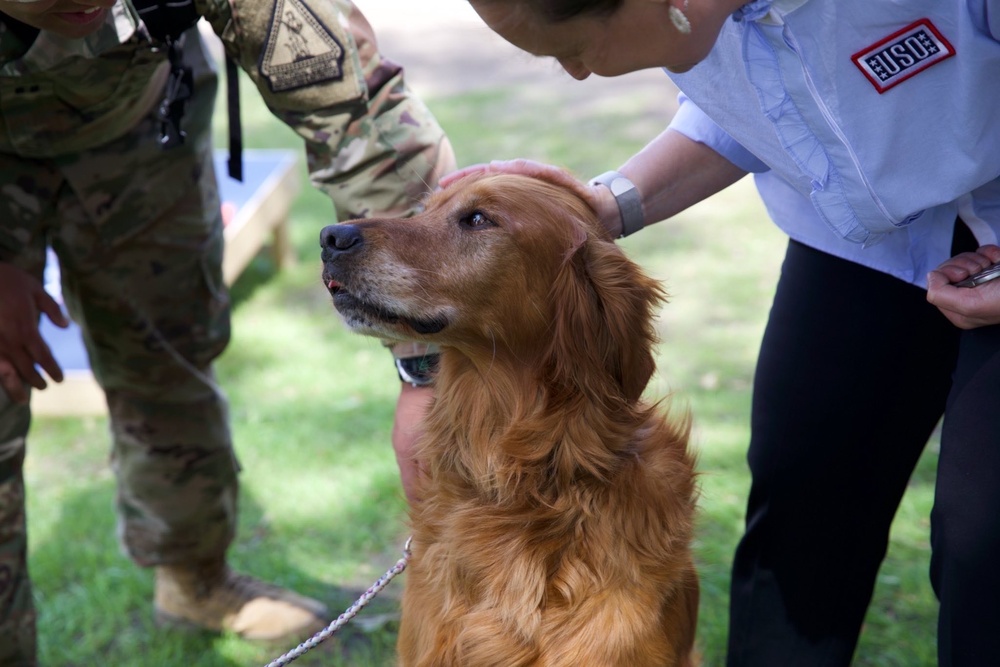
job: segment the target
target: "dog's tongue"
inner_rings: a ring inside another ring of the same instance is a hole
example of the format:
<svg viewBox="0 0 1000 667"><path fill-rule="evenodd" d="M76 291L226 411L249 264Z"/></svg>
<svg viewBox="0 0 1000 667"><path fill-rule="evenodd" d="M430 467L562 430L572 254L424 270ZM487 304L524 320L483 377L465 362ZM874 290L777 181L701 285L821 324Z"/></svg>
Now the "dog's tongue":
<svg viewBox="0 0 1000 667"><path fill-rule="evenodd" d="M327 285L328 289L332 290L341 287L342 285L341 283L334 279L330 279Z"/></svg>

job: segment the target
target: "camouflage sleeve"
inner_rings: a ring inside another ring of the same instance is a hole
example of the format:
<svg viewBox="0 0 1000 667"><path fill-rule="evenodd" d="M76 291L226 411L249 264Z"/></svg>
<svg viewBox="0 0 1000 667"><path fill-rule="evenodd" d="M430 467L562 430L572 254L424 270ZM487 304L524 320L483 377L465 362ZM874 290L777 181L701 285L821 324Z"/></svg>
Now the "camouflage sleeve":
<svg viewBox="0 0 1000 667"><path fill-rule="evenodd" d="M403 68L380 55L373 30L359 10L349 0L197 0L199 9L222 40L229 55L249 74L270 110L305 139L311 181L333 199L339 220L386 215L408 215L417 210L423 197L441 176L456 167L454 155L445 133L426 106L405 86Z"/></svg>

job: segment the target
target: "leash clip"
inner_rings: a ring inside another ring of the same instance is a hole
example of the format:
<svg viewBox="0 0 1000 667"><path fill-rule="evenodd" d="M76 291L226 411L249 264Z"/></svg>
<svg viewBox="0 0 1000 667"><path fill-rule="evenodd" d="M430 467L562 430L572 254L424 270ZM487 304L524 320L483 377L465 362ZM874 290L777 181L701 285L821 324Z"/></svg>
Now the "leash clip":
<svg viewBox="0 0 1000 667"><path fill-rule="evenodd" d="M168 40L168 55L170 63L170 71L165 88L165 95L158 108L157 116L160 122L160 133L159 142L162 149L169 149L184 143L187 135L181 128L181 121L184 114L187 101L193 96L193 72L191 68L183 64L180 51L181 45L179 41Z"/></svg>

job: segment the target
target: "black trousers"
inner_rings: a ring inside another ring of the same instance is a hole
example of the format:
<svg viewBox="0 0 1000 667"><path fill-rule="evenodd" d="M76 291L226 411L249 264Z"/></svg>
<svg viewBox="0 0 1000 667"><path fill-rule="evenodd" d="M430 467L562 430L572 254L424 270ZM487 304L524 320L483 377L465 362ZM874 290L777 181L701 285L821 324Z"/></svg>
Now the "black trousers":
<svg viewBox="0 0 1000 667"><path fill-rule="evenodd" d="M1000 657L1000 325L961 332L927 302L925 290L793 242L789 246L759 358L754 387L751 442L748 456L753 482L748 504L746 532L735 555L731 591L728 667L835 667L849 666L879 567L887 548L890 525L917 460L942 415L944 419L932 521L931 582L940 601L938 644L941 667L961 667L999 664ZM956 250L977 247L962 224L956 234Z"/></svg>

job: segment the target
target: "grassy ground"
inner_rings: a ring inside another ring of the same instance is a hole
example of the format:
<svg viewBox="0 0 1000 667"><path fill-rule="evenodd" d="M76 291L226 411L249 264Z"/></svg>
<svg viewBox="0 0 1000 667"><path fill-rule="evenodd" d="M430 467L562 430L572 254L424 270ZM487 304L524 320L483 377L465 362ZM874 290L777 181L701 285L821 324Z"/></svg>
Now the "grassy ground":
<svg viewBox="0 0 1000 667"><path fill-rule="evenodd" d="M337 611L346 607L396 559L406 534L403 502L388 438L398 382L385 352L373 341L349 334L341 326L318 279L317 231L331 220L330 204L307 187L294 208L294 240L300 259L298 267L277 274L265 256L259 257L235 287L234 339L217 369L232 402L233 427L244 471L239 537L230 557L236 567L322 599ZM784 243L767 221L747 180L673 220L622 242L630 254L665 283L673 298L662 314L659 372L648 389L651 399L670 395L675 406L694 411L702 490L697 547L703 590L700 635L707 667L723 664L729 561L741 531L748 480L744 462L754 359ZM232 637L188 636L155 630L151 618L152 577L120 555L114 538L113 481L107 466L107 422L103 419L36 419L31 433L27 469L32 572L40 611L40 645L43 664L50 667L106 664L121 667L218 667L266 663L290 647L258 647ZM590 175L617 165L663 126L664 120L609 106L574 115L541 95L526 102L520 90L495 91L428 100L455 143L462 165L502 157L530 157L567 166L579 175ZM857 666L933 666L935 604L926 579L929 516L935 459L932 447L922 460L901 509L857 657ZM347 630L295 665L391 665L398 583L393 583ZM269 117L244 86L245 136L250 147L297 147L296 137Z"/></svg>

